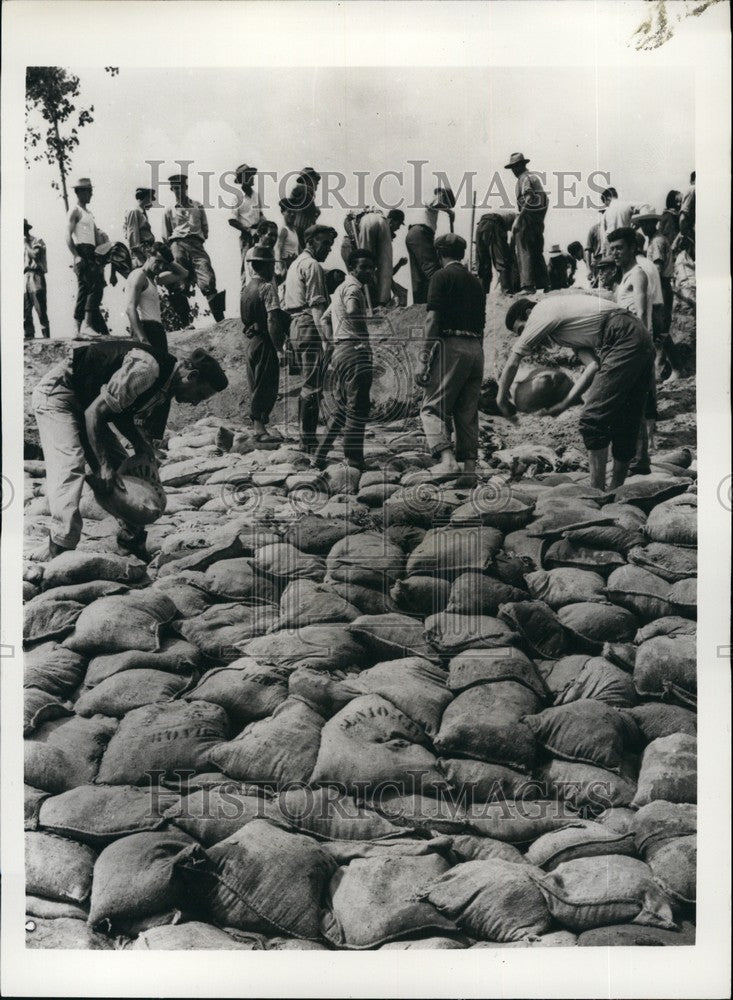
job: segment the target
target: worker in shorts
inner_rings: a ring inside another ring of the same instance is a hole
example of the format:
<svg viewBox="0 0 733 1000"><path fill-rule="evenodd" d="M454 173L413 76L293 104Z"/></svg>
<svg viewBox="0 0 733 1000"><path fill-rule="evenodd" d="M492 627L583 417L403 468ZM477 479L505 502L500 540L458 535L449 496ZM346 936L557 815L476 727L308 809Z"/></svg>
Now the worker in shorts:
<svg viewBox="0 0 733 1000"><path fill-rule="evenodd" d="M309 453L314 452L317 445L316 434L323 391L324 357L330 345L330 326L322 317L330 303L322 265L330 253L337 235L333 227L317 224L308 228L304 234L305 248L289 268L284 285L283 308L291 316L290 341L303 378L299 401L300 444L303 450Z"/></svg>
<svg viewBox="0 0 733 1000"><path fill-rule="evenodd" d="M610 488L615 489L623 483L635 454L653 370L654 348L650 333L642 322L617 304L595 294L577 294L547 297L537 304L526 297L515 301L506 313L506 327L518 336L499 381L497 404L504 416L515 419L516 411L508 395L521 363L538 347L550 341L559 346L571 348L586 366L565 399L541 413L554 417L584 400L579 423L580 431L589 454L590 486L605 490L609 444L613 455L613 468Z"/></svg>
<svg viewBox="0 0 733 1000"><path fill-rule="evenodd" d="M207 217L203 205L189 198L187 175L177 174L167 178L176 199L175 205L166 210L164 218L164 234L172 250L174 259L194 277L197 285L207 301L214 320L218 322L224 319L224 292L217 292L216 279L209 256L204 246L209 234ZM182 303L178 303L180 313L184 312Z"/></svg>
<svg viewBox="0 0 733 1000"><path fill-rule="evenodd" d="M255 441L259 444L276 444L282 441L282 436L269 433L267 426L278 395L280 370L283 360L283 341L281 325L279 321L280 305L273 283L275 260L272 249L266 246L257 245L248 250L247 257L251 276L241 293L241 316L246 343L247 378L250 394L250 416L253 426Z"/></svg>
<svg viewBox="0 0 733 1000"><path fill-rule="evenodd" d="M127 338L95 342L75 348L69 359L51 368L36 386L31 396L46 467L46 494L52 518L49 540L30 558L44 561L78 546L82 529L80 505L88 464L102 491L109 492L118 485L117 468L129 456L112 430L113 426L131 445L136 456L156 462L152 441L163 438L171 400L196 405L227 387L227 378L216 360L200 348L180 360L168 354L161 355L146 344ZM117 537L119 546L142 556L145 530L123 526Z"/></svg>
<svg viewBox="0 0 733 1000"><path fill-rule="evenodd" d="M460 235L448 233L434 241L441 268L431 278L428 290L424 359L415 371L415 382L425 390L420 415L428 446L439 462L429 471L435 481L454 478L462 473L467 481L474 479L479 445L478 411L484 367L483 338L486 310L486 297L481 281L462 264L468 244ZM451 440L451 428L455 429L455 445Z"/></svg>

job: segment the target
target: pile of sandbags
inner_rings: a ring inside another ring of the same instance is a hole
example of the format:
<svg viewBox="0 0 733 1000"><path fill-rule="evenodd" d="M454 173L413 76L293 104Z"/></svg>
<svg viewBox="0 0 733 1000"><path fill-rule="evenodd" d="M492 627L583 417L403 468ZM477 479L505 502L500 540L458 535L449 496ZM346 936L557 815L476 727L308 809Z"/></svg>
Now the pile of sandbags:
<svg viewBox="0 0 733 1000"><path fill-rule="evenodd" d="M25 804L28 946L45 948L362 949L564 946L614 943L684 944L694 942L696 798L696 499L689 452L608 494L589 488L586 472L546 473L514 484L499 470L480 465L481 484L466 489L426 482L427 453L419 435L386 425L368 439L369 469L360 475L333 455L325 474L314 473L292 442L261 452L249 434L205 419L170 441L161 473L168 505L146 534L147 563L119 551L108 512L85 493L83 539L77 551L25 567ZM31 545L48 525L42 462L27 469L27 538Z"/></svg>

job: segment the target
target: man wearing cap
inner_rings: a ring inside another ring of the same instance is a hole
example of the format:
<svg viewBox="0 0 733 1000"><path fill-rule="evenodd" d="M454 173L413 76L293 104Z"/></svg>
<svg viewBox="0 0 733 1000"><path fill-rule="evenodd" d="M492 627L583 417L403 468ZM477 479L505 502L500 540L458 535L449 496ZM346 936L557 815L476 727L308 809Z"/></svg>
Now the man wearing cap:
<svg viewBox="0 0 733 1000"><path fill-rule="evenodd" d="M278 394L280 369L283 356L283 341L279 319L280 305L273 284L275 261L272 249L268 246L258 244L248 250L247 255L251 276L241 291L241 316L246 342L247 376L250 394L250 418L253 424L255 439L259 444L274 444L282 440L268 433L267 425Z"/></svg>
<svg viewBox="0 0 733 1000"><path fill-rule="evenodd" d="M297 234L302 252L305 246L305 231L315 224L321 213L315 202L317 191L321 176L312 166L303 168L297 178L296 183L287 199L291 208L295 213L294 227Z"/></svg>
<svg viewBox="0 0 733 1000"><path fill-rule="evenodd" d="M413 304L426 303L430 279L441 268L434 246L439 213L444 212L448 217L452 233L455 217L455 196L450 188L440 186L434 189L434 197L428 204L422 206L416 222L408 227L406 243L410 264Z"/></svg>
<svg viewBox="0 0 733 1000"><path fill-rule="evenodd" d="M24 337L31 340L35 335L33 314L35 310L40 324L42 337L46 338L50 337L49 323L47 311L47 300L46 277L47 270L46 249L44 241L31 235L32 225L24 219Z"/></svg>
<svg viewBox="0 0 733 1000"><path fill-rule="evenodd" d="M545 411L544 415L556 416L585 399L579 422L581 435L588 450L591 487L605 490L609 444L612 450L613 468L610 488L615 489L623 483L636 450L650 382L653 376L654 351L651 337L642 322L615 303L595 294L578 293L545 297L538 304L526 298L516 300L506 313L506 327L518 336L499 380L497 404L504 416L515 419L515 409L508 396L520 365L536 348L550 340L559 346L571 348L586 367L564 400Z"/></svg>
<svg viewBox="0 0 733 1000"><path fill-rule="evenodd" d="M155 198L155 190L139 186L134 193L138 204L127 213L124 221L123 232L131 253L133 263L137 268L143 265L155 240L153 234L148 217L147 211L152 205Z"/></svg>
<svg viewBox="0 0 733 1000"><path fill-rule="evenodd" d="M246 252L255 242L255 236L258 225L264 218L260 196L254 187L254 182L257 172L257 168L244 163L236 167L235 182L241 185L241 194L238 194L237 202L228 221L229 225L240 232L241 274L245 274L245 258Z"/></svg>
<svg viewBox="0 0 733 1000"><path fill-rule="evenodd" d="M227 387L227 379L217 361L201 349L179 360L168 354L157 354L146 344L127 338L94 342L74 349L71 358L52 367L35 387L32 399L46 466L46 492L52 519L49 541L30 556L43 562L78 545L82 528L80 506L87 464L98 481L100 490L108 492L118 485L117 470L127 455L112 430L112 426L130 443L136 455L154 462L155 458L151 441L163 438L171 399L195 405ZM124 525L116 538L121 547L143 555L144 531Z"/></svg>
<svg viewBox="0 0 733 1000"><path fill-rule="evenodd" d="M487 295L490 290L493 276L492 267L498 273L500 288L506 294L512 294L517 291L518 286L517 282L518 274L514 248L509 241L509 235L517 216L514 211L497 211L482 215L476 228L476 242L478 274Z"/></svg>
<svg viewBox="0 0 733 1000"><path fill-rule="evenodd" d="M326 467L328 454L338 434L343 432L345 461L353 467L363 471L364 463L364 437L370 406L370 393L373 375L373 361L367 322L368 310L365 289L374 278L374 258L368 250L358 249L353 251L347 265L349 272L347 277L333 292L330 309L334 348L330 366L333 405L326 431L315 452L314 465L322 469Z"/></svg>
<svg viewBox="0 0 733 1000"><path fill-rule="evenodd" d="M329 303L322 263L327 259L337 235L333 228L323 225L313 225L305 231L305 248L289 268L284 287L283 308L291 316L290 341L303 377L299 400L299 419L301 446L305 452L313 452L317 444L316 434L323 388L323 364L325 351L330 344L329 321L324 321L323 315Z"/></svg>
<svg viewBox="0 0 733 1000"><path fill-rule="evenodd" d="M504 167L511 170L516 179L515 193L518 213L512 227L512 232L519 271L519 282L523 293L532 294L538 289L547 289L549 285L547 269L544 258L544 222L548 207L548 197L537 174L531 173L527 170L527 164L531 161L520 152L510 154L510 160Z"/></svg>
<svg viewBox="0 0 733 1000"><path fill-rule="evenodd" d="M420 415L429 448L438 461L430 472L436 480L456 477L461 471L459 463L463 462L463 474L470 479L474 478L479 445L478 412L484 368L483 337L486 313L486 296L481 282L462 263L468 245L460 235L448 233L434 241L441 267L431 278L428 291L424 357L415 374L416 383L425 388ZM451 425L455 431L455 445L451 440Z"/></svg>
<svg viewBox="0 0 733 1000"><path fill-rule="evenodd" d="M219 323L224 317L224 293L217 292L215 276L209 256L203 244L208 238L208 222L204 206L188 197L188 178L182 174L172 175L168 180L176 200L175 205L167 209L164 216L164 235L172 250L174 259L187 270L189 275L193 274L201 292L207 300L214 320Z"/></svg>
<svg viewBox="0 0 733 1000"><path fill-rule="evenodd" d="M74 316L78 332L81 333L82 322L85 321L88 329L98 334L108 334L108 327L100 309L105 283L103 269L97 261L95 250L98 243L103 242L96 226L93 214L89 211L88 206L93 194L92 182L88 177L81 177L74 186L78 204L70 210L67 219L66 242L72 255L73 265L78 285Z"/></svg>

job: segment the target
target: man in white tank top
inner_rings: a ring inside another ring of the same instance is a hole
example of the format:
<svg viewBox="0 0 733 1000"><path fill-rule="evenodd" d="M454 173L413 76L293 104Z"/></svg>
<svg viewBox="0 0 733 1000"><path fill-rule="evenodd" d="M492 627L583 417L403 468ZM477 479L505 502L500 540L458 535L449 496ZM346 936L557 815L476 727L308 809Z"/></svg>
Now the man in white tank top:
<svg viewBox="0 0 733 1000"><path fill-rule="evenodd" d="M162 321L160 299L157 284L168 284L187 277L187 271L174 261L172 251L164 243L156 242L148 250L149 255L142 265L130 273L127 283L128 302L126 312L133 338L147 344L163 356L168 353L167 339Z"/></svg>
<svg viewBox="0 0 733 1000"><path fill-rule="evenodd" d="M90 178L82 177L74 186L78 204L70 210L67 220L66 242L73 259L73 268L77 278L78 286L74 315L78 334L82 332L82 323L85 321L87 329L96 334L109 334L108 328L100 309L105 283L103 269L96 260L95 249L98 242L98 233L93 214L87 209L93 193L92 184Z"/></svg>

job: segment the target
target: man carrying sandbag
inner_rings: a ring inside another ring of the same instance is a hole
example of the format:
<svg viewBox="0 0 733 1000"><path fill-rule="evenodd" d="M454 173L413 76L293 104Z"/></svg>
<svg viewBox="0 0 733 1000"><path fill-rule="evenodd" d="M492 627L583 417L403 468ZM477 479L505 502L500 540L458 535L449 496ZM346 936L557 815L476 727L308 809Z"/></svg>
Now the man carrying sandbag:
<svg viewBox="0 0 733 1000"><path fill-rule="evenodd" d="M549 338L558 346L571 348L587 367L562 401L542 412L546 415L556 416L585 399L580 418L580 431L589 454L590 486L605 490L609 443L612 449L613 469L610 488L614 489L624 482L630 463L635 454L654 362L654 349L650 333L639 319L613 302L593 294L581 294L550 296L537 303L524 297L513 303L506 315L506 326L518 336L499 382L497 405L506 417L513 418L516 411L508 396L522 360Z"/></svg>
<svg viewBox="0 0 733 1000"><path fill-rule="evenodd" d="M51 368L34 389L32 399L46 466L46 493L53 521L48 542L30 557L43 562L78 545L82 527L80 508L87 463L95 476L102 494L120 488L117 472L127 454L109 425L113 425L130 443L137 457L156 461L150 439L162 439L172 399L195 405L227 387L228 381L217 361L201 349L179 360L168 354L158 359L150 346L127 339L93 343L75 348L70 359ZM118 544L137 553L142 533L134 527L118 534Z"/></svg>
<svg viewBox="0 0 733 1000"><path fill-rule="evenodd" d="M486 309L486 296L480 280L469 272L461 262L466 252L467 242L457 234L450 233L437 238L435 245L441 267L430 280L427 298L427 318L425 330L425 359L415 372L415 381L425 389L420 415L428 445L439 462L429 471L436 481L454 478L461 473L460 461L465 476L474 478L479 444L478 410L484 368L483 337ZM455 430L455 452L451 439L451 423Z"/></svg>

